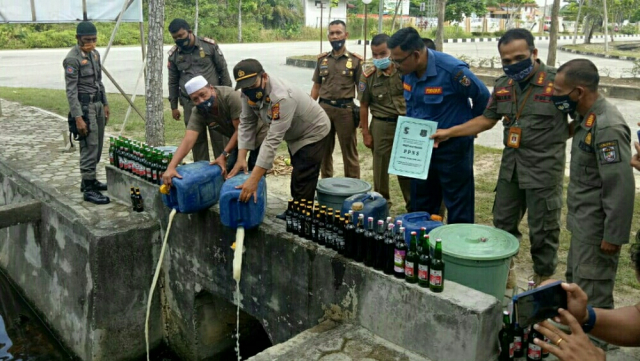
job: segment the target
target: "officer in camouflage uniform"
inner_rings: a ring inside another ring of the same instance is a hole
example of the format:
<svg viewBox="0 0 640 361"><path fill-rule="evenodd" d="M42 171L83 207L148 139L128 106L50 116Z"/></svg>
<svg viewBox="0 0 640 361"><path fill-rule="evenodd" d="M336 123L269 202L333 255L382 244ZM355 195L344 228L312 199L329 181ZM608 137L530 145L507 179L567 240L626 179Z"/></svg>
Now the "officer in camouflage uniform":
<svg viewBox="0 0 640 361"><path fill-rule="evenodd" d="M527 211L535 283L539 284L554 274L557 264L557 252L559 241L562 200L562 185L564 174L566 141L569 135L567 116L556 109L551 100L556 69L547 66L538 59L531 33L524 29L513 29L506 32L497 43L506 76L497 79L488 105L483 115L457 127L446 130L438 130L434 137L437 143L452 137L476 134L493 127L502 118L504 129L504 148L493 209L494 226L512 234L520 240L522 236L517 227ZM516 286L515 272L511 271L508 288Z"/></svg>
<svg viewBox="0 0 640 361"><path fill-rule="evenodd" d="M572 234L571 243L567 261L566 281L578 284L587 294L590 304L594 307L610 309L614 308L613 291L621 246L629 242L634 205L635 185L633 173L629 165L631 161L631 135L629 127L618 109L598 93L599 74L595 65L587 59L575 59L564 64L559 68L554 85L554 93L552 100L558 109L566 113L577 113L571 150L570 179L567 200L567 227Z"/></svg>
<svg viewBox="0 0 640 361"><path fill-rule="evenodd" d="M180 120L179 102L183 107L185 127L188 126L194 105L185 90L185 84L191 79L198 75L202 75L210 84L215 86L219 85L231 87L231 81L224 56L214 40L197 36L192 33L187 22L182 19L174 19L169 26L169 31L176 43L168 53L169 57L168 63L169 75L168 79L169 95L173 119ZM193 148L193 161L210 160L206 132L202 132ZM214 154L217 159L230 139L217 132L209 129L209 134L212 144Z"/></svg>
<svg viewBox="0 0 640 361"><path fill-rule="evenodd" d="M75 119L75 123L80 139L80 169L82 180L81 189L85 201L97 204L106 204L110 202L109 197L102 195L99 191L107 191L107 185L98 181L96 177L96 168L101 156L104 136L104 130L109 117L109 109L106 95L102 81L100 54L95 49L97 41L97 29L93 23L84 21L78 24L76 35L78 43L69 52L63 62L65 72L66 94L70 109L70 117Z"/></svg>
<svg viewBox="0 0 640 361"><path fill-rule="evenodd" d="M277 150L283 140L286 141L291 160L292 170L290 186L291 196L296 200L314 198L321 164L331 125L326 113L309 95L285 81L267 74L260 63L254 59L245 59L238 63L233 70L237 89L242 89L243 97L242 111L238 131L238 140L239 156L234 168L229 174L229 178L247 168L246 155L248 150L256 149L258 124L262 122L267 126L267 134L261 146L257 161L251 175L241 186L242 190L240 200L246 202L254 196L260 179L273 165ZM284 212L276 217L285 219Z"/></svg>
<svg viewBox="0 0 640 361"><path fill-rule="evenodd" d="M320 54L317 61L317 65L312 78L314 83L311 93L312 98L318 101L331 120L331 130L321 169L322 178L328 178L333 177L333 154L335 146L336 133L342 152L345 177L360 178L360 168L358 155L356 130L358 119L354 119L353 111L355 106L353 100L356 94L356 85L358 84L361 72L362 57L358 54L347 51L345 43L348 36L345 23L340 20L334 20L329 24L328 35L333 51Z"/></svg>
<svg viewBox="0 0 640 361"><path fill-rule="evenodd" d="M373 150L373 170L374 190L382 195L391 205L389 190L389 175L388 170L398 117L406 114L406 107L401 75L389 59L390 52L387 47L388 34L378 34L371 40L371 46L373 61L373 65L364 69L358 85L360 106L360 125L362 132L364 145ZM397 176L407 209L410 212L409 205L411 186L410 178ZM371 124L369 125L368 114L370 109L372 116Z"/></svg>

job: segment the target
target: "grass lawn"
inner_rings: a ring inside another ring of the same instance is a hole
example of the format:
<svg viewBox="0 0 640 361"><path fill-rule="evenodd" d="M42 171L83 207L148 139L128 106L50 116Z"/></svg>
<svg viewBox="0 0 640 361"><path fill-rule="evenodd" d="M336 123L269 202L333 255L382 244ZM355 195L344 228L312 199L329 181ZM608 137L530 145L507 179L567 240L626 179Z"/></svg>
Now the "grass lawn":
<svg viewBox="0 0 640 361"><path fill-rule="evenodd" d="M631 44L638 44L638 42L619 42L609 42L609 50L606 54L611 55L618 56L622 56L635 57L640 58L640 48L636 49L632 51L625 51L617 49L616 45ZM563 47L576 50L589 52L599 54L605 54L604 49L604 43L597 43L595 44L586 44L568 45L564 45Z"/></svg>
<svg viewBox="0 0 640 361"><path fill-rule="evenodd" d="M494 190L497 179L501 150L479 146L475 146L476 173L475 183L476 199L476 222L480 224L492 225L492 216L491 212L494 198ZM64 91L27 88L14 88L0 87L0 98L21 103L24 105L35 106L65 116L69 111ZM629 255L629 244L623 247L617 276L616 291L617 305L635 304L640 298L640 285L636 279ZM121 95L109 94L111 117L107 131L111 134L119 134L128 105ZM521 279L531 275L531 261L526 214L520 228L524 238L517 259L518 274ZM166 144L178 145L184 134L184 125L182 121L175 121L171 118L169 102L164 99L165 138ZM562 226L560 238L559 263L556 278L563 279L571 234L566 229L566 207L563 207ZM144 141L144 123L133 110L121 135ZM373 184L371 151L360 142L358 148L363 179ZM391 197L394 202L391 211L393 215L405 213L400 190L396 176L390 176ZM640 229L640 197L636 197L631 239L635 240L635 232ZM138 97L135 103L142 112L145 108L144 97ZM286 146L283 142L279 150L279 154L286 154ZM565 178L565 201L568 178ZM343 167L334 165L335 170ZM338 159L334 155L334 162Z"/></svg>

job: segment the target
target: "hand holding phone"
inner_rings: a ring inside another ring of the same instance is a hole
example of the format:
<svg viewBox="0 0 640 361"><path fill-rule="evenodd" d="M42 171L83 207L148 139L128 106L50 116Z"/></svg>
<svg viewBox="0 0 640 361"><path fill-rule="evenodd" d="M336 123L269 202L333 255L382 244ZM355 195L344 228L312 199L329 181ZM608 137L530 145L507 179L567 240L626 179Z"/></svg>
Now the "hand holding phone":
<svg viewBox="0 0 640 361"><path fill-rule="evenodd" d="M557 316L559 308L567 309L567 292L561 286L562 282L558 281L517 295L513 297L514 319L522 328L542 321Z"/></svg>

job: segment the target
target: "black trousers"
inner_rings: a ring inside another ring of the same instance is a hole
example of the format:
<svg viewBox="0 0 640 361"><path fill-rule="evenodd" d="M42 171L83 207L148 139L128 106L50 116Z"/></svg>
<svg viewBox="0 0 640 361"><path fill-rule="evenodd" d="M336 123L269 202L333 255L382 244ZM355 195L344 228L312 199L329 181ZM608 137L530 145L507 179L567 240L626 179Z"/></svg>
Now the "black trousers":
<svg viewBox="0 0 640 361"><path fill-rule="evenodd" d="M293 169L291 177L290 189L291 195L294 200L298 200L302 199L311 200L315 199L315 193L325 149L327 141L325 137L319 141L305 146L298 150L295 154L291 154L291 149L289 152Z"/></svg>

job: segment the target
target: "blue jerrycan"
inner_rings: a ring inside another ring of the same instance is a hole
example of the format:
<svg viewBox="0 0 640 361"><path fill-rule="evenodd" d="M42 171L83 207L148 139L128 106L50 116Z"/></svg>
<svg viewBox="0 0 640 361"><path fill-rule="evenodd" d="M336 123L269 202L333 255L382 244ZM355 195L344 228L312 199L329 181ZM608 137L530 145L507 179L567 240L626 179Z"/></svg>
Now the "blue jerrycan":
<svg viewBox="0 0 640 361"><path fill-rule="evenodd" d="M443 222L435 221L431 220L431 215L427 212L412 212L395 217L395 221L401 220L403 223L403 227L405 227L405 239L408 245L410 242L410 233L415 231L419 236L421 226L426 228L426 234L428 234L431 230L443 225Z"/></svg>
<svg viewBox="0 0 640 361"><path fill-rule="evenodd" d="M168 207L176 210L181 213L193 213L207 209L216 204L220 197L220 191L224 181L220 167L216 165L210 165L208 161L200 161L176 167L176 171L182 176L182 179L175 177L172 181L173 186L170 187L169 194L162 194L163 203Z"/></svg>
<svg viewBox="0 0 640 361"><path fill-rule="evenodd" d="M241 185L249 178L250 174L240 173L224 182L221 190L220 203L220 212L221 222L226 226L232 228L237 228L240 224L246 229L250 229L259 226L264 218L266 210L266 202L267 194L266 181L264 177L259 180L257 191L257 203L254 203L253 197L246 203L239 201L241 190L234 187Z"/></svg>
<svg viewBox="0 0 640 361"><path fill-rule="evenodd" d="M375 223L379 220L385 220L388 215L388 207L386 199L380 194L376 192L367 192L365 193L358 194L348 197L343 203L341 214L343 215L347 214L350 210L354 210L353 214L355 223L357 221L359 214L363 214L366 222L368 217L373 217Z"/></svg>

